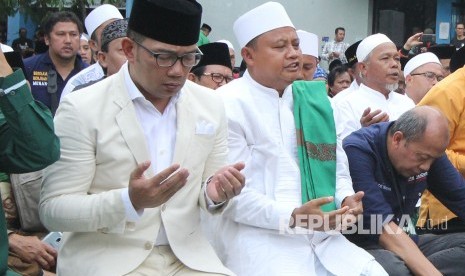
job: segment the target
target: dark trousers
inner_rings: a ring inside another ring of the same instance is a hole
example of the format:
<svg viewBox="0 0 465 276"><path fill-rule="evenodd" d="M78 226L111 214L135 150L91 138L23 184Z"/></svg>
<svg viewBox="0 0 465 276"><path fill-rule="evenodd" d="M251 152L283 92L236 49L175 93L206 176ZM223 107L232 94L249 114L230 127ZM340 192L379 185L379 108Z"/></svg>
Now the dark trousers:
<svg viewBox="0 0 465 276"><path fill-rule="evenodd" d="M432 264L444 275L465 275L465 233L452 233L439 235L429 234L419 235L418 246L423 253ZM403 261L397 255L390 251L381 249L366 250L374 256L376 260L380 263L389 275L401 276L406 275L412 275L412 274Z"/></svg>

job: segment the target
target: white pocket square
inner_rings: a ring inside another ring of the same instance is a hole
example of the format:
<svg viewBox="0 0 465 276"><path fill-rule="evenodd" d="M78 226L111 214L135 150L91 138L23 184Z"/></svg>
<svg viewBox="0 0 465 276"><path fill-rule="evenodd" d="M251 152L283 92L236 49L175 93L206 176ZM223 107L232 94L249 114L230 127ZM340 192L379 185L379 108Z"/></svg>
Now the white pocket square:
<svg viewBox="0 0 465 276"><path fill-rule="evenodd" d="M202 135L213 135L215 132L215 128L213 124L207 121L203 120L196 123L196 127L195 134Z"/></svg>

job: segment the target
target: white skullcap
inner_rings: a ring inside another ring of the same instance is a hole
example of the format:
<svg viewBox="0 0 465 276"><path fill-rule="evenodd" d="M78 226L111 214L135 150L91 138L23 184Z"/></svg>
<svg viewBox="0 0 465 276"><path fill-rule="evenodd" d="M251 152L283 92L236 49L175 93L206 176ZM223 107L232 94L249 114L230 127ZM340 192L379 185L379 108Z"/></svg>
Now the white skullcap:
<svg viewBox="0 0 465 276"><path fill-rule="evenodd" d="M99 6L89 13L85 19L85 26L87 31L90 36L92 36L93 32L102 24L108 20L113 19L123 19L122 15L121 14L118 9L114 6L109 4L104 4L100 6Z"/></svg>
<svg viewBox="0 0 465 276"><path fill-rule="evenodd" d="M309 55L318 58L318 36L315 34L311 33L301 30L297 30L297 34L299 38L300 42L300 47L303 55Z"/></svg>
<svg viewBox="0 0 465 276"><path fill-rule="evenodd" d="M82 32L80 39L81 40L89 41L87 40L89 39L87 34L83 33Z"/></svg>
<svg viewBox="0 0 465 276"><path fill-rule="evenodd" d="M0 47L1 47L3 53L9 52L13 52L14 51L13 48L5 44L0 43Z"/></svg>
<svg viewBox="0 0 465 276"><path fill-rule="evenodd" d="M356 55L359 62L363 62L368 55L378 46L381 44L388 42L393 43L386 35L379 33L375 34L374 34L367 37L361 41L357 48Z"/></svg>
<svg viewBox="0 0 465 276"><path fill-rule="evenodd" d="M428 52L424 53L422 53L417 55L411 59L407 62L404 68L404 78L408 75L413 71L419 67L425 64L430 63L436 63L442 66L438 58L435 54Z"/></svg>
<svg viewBox="0 0 465 276"><path fill-rule="evenodd" d="M230 41L224 39L216 41L216 42L220 43L224 43L228 45L228 47L234 51L235 51L235 50L232 43Z"/></svg>
<svg viewBox="0 0 465 276"><path fill-rule="evenodd" d="M295 28L284 8L282 5L276 2L268 2L249 11L238 18L234 23L233 28L236 38L238 41L241 48L245 46L249 42L256 37L266 32L283 27L290 27Z"/></svg>

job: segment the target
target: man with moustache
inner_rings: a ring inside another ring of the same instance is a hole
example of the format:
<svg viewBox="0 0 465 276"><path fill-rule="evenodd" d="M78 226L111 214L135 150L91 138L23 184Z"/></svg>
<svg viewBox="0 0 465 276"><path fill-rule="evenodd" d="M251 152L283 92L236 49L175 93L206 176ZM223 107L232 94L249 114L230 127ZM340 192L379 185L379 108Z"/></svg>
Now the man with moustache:
<svg viewBox="0 0 465 276"><path fill-rule="evenodd" d="M300 81L293 86L294 81L299 78L302 59L298 35L283 6L275 2L268 2L247 12L236 20L233 28L241 49L241 54L247 65L247 70L242 77L216 90L223 98L228 119L230 160L245 160L246 166L244 170L247 182L242 194L230 201L216 224L213 240L218 253L227 267L239 275L387 275L369 254L347 241L339 232L329 230L337 225L334 221L338 215L354 215L363 211L360 203L363 193L354 194L348 172L346 158L335 133L333 115L324 84L320 82ZM314 147L320 149L309 161L314 171L307 175L309 166L300 166L301 160L308 160L300 152L303 144L296 142L300 132L294 121L297 118L317 122L319 127L310 129L318 136L329 133L328 143L315 141ZM293 107L298 106L300 110L307 110L312 107L306 102L317 97L317 105L325 116L293 114ZM315 225L310 219L327 223L328 227ZM308 84L316 90L306 90Z"/></svg>
<svg viewBox="0 0 465 276"><path fill-rule="evenodd" d="M103 4L91 11L87 16L84 21L87 31L90 36L89 45L91 48L94 56L91 58L95 59L95 63L94 63L71 78L64 88L61 96L60 101L68 94L75 90L75 87L84 85L90 82L95 81L107 76L101 63L98 56L99 53L102 49L102 42L101 40L103 31L106 26L112 22L123 19L122 15L116 7L110 4Z"/></svg>
<svg viewBox="0 0 465 276"><path fill-rule="evenodd" d="M240 171L245 167L242 162L227 166L227 123L221 98L209 89L186 80L191 67L197 64L202 56L196 45L203 7L194 0L134 0L127 35L121 44L128 61L118 72L93 85L70 94L61 103L54 121L57 135L61 143L61 159L45 170L40 205L41 220L49 230L64 232L57 268L58 275L232 275L231 271L224 267L200 229L200 208L215 212L226 206L229 200L241 192L245 180Z"/></svg>
<svg viewBox="0 0 465 276"><path fill-rule="evenodd" d="M54 13L49 16L44 25L45 41L49 48L45 53L33 56L24 60L27 80L29 81L34 98L47 106L55 114L62 91L69 80L80 71L89 65L83 62L78 54L80 42L80 37L83 30L82 24L78 17L72 12L63 11Z"/></svg>
<svg viewBox="0 0 465 276"><path fill-rule="evenodd" d="M378 33L370 36L362 40L358 46L356 52L360 74L362 78L362 83L357 91L349 95L335 105L336 115L336 123L339 135L343 138L364 126L383 121L394 120L398 118L404 112L414 107L413 101L406 96L393 92L397 89L400 70L400 57L395 45L386 35Z"/></svg>

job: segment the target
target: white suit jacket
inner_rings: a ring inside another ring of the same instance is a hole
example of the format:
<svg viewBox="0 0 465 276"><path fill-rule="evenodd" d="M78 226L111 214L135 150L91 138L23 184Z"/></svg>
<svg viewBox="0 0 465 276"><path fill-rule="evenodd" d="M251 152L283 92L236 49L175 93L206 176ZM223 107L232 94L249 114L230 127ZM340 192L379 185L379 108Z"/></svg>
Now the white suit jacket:
<svg viewBox="0 0 465 276"><path fill-rule="evenodd" d="M142 263L151 251L162 221L172 250L182 263L195 270L231 274L222 264L201 232L199 222L200 205L205 208L205 198L201 183L227 162L227 125L222 101L210 90L187 81L177 105L177 126L176 141L173 163L178 163L190 172L187 184L164 204L156 208L145 209L142 217L136 223L126 221L125 210L120 191L128 186L130 174L139 162L150 160L148 148L133 105L126 91L123 70L100 82L69 95L61 102L55 118L55 130L61 141L61 159L46 169L41 193L40 212L41 219L49 230L65 232L58 260L58 273L62 275L123 275L133 270ZM146 172L146 177L152 177L153 173L150 167ZM209 126L206 132L205 125Z"/></svg>

